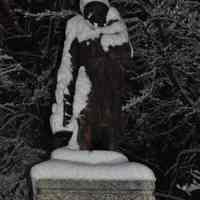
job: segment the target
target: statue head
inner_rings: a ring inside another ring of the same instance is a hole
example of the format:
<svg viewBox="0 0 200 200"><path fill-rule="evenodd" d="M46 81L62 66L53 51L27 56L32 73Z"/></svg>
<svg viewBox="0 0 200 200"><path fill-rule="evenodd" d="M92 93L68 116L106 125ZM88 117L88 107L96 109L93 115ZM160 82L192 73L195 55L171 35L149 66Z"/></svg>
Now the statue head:
<svg viewBox="0 0 200 200"><path fill-rule="evenodd" d="M93 26L102 27L106 25L106 18L110 5L108 0L80 0L80 9L85 19L89 21Z"/></svg>

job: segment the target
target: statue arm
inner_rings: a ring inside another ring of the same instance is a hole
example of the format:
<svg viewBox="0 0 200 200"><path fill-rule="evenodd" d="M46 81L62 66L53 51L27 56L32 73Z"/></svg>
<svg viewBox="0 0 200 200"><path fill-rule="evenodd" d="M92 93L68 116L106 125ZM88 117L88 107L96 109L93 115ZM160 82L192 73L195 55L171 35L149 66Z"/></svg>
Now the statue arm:
<svg viewBox="0 0 200 200"><path fill-rule="evenodd" d="M73 97L72 94L71 87L72 89L73 82L76 78L74 77L75 73L74 72L76 67L72 61L73 59L72 51L71 50L73 45L72 45L76 38L76 28L75 26L73 30L72 27L73 23L74 25L74 20L78 18L75 16L67 22L67 24L65 32L65 39L62 57L60 66L57 73L57 81L55 95L56 99L56 103L53 104L52 109L52 114L50 118L51 128L52 128L52 132L55 133L59 131L71 131L67 126L70 122L72 115L71 102Z"/></svg>
<svg viewBox="0 0 200 200"><path fill-rule="evenodd" d="M112 6L109 10L107 17L107 26L100 28L99 29L99 33L100 31L102 35L101 40L101 44L105 52L109 50L109 47L121 46L127 43L128 44L129 44L130 49L131 57L133 57L133 48L131 43L129 39L128 32L127 28L125 23L121 17L117 9L113 7Z"/></svg>
<svg viewBox="0 0 200 200"><path fill-rule="evenodd" d="M113 7L111 7L108 12L106 20L107 26L100 28L101 33L104 34L112 34L121 33L127 31L127 27L126 26L117 9Z"/></svg>
<svg viewBox="0 0 200 200"><path fill-rule="evenodd" d="M107 18L107 26L100 28L99 29L102 35L101 39L101 43L104 50L104 51L108 51L110 46L114 47L115 46L120 46L124 44L129 42L129 40L127 28L120 15L118 11L113 7L111 7L108 13Z"/></svg>
<svg viewBox="0 0 200 200"><path fill-rule="evenodd" d="M103 34L115 34L125 32L127 32L127 30L126 26L122 20L118 20L120 21L115 21L109 25L106 26L102 28L100 28L100 32Z"/></svg>
<svg viewBox="0 0 200 200"><path fill-rule="evenodd" d="M70 19L67 23L66 29L65 32L65 40L64 44L63 53L61 61L61 64L58 70L57 77L57 85L56 92L55 97L56 95L56 101L58 104L63 102L64 96L65 95L66 96L70 95L70 88L72 84L72 82L76 79L75 75L78 73L76 73L77 63L77 59L76 57L78 49L77 34L78 27L83 18L79 15L77 15Z"/></svg>
<svg viewBox="0 0 200 200"><path fill-rule="evenodd" d="M77 36L78 38L78 40L80 43L84 41L91 40L89 39L93 40L97 38L99 38L101 31L100 33L100 29L97 29L92 26L88 21L83 18L79 23Z"/></svg>

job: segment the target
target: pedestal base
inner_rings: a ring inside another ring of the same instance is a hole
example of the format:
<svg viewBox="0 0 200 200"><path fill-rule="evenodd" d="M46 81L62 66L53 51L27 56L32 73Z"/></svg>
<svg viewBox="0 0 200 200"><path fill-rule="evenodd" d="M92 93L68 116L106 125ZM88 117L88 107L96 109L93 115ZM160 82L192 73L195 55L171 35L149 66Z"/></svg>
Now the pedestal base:
<svg viewBox="0 0 200 200"><path fill-rule="evenodd" d="M154 187L154 182L148 181L108 181L91 181L75 180L77 181L71 180L39 180L36 184L35 200L155 200L153 195Z"/></svg>
<svg viewBox="0 0 200 200"><path fill-rule="evenodd" d="M77 157L77 152L70 152L70 154L65 154L60 157L60 151L59 154L54 154L53 159L39 164L33 167L31 171L31 175L33 186L34 200L155 200L153 193L155 188L155 177L151 169L141 164L129 162L120 155L116 155L110 152L93 152L95 155L91 155L87 152L80 152L81 158ZM94 161L93 159L96 158L95 154L99 158ZM71 156L72 156L69 160L65 160ZM106 155L102 157L101 153ZM87 158L83 159L85 155ZM81 159L81 162L77 161Z"/></svg>

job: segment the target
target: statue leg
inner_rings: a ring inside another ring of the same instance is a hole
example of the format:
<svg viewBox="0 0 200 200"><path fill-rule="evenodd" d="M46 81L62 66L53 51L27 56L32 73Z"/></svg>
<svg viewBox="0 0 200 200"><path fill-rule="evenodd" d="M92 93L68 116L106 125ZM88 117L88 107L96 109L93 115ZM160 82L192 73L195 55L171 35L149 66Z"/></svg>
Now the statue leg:
<svg viewBox="0 0 200 200"><path fill-rule="evenodd" d="M98 150L113 150L115 149L114 136L114 132L113 127L112 127L108 125L94 124L92 127L92 143L95 149Z"/></svg>

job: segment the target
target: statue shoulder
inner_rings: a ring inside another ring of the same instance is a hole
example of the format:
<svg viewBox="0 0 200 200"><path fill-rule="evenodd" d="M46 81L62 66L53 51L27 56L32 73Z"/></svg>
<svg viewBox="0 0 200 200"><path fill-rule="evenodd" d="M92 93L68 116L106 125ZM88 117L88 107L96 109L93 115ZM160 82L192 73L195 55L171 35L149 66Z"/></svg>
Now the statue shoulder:
<svg viewBox="0 0 200 200"><path fill-rule="evenodd" d="M67 21L66 28L66 32L70 31L68 30L72 30L77 29L77 26L84 20L83 16L82 16L78 14L79 15L76 15L71 18Z"/></svg>
<svg viewBox="0 0 200 200"><path fill-rule="evenodd" d="M121 17L119 11L114 7L110 7L107 15L106 20L108 23L110 21L121 20Z"/></svg>

